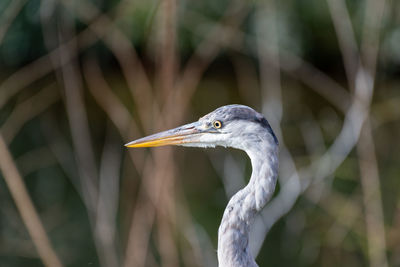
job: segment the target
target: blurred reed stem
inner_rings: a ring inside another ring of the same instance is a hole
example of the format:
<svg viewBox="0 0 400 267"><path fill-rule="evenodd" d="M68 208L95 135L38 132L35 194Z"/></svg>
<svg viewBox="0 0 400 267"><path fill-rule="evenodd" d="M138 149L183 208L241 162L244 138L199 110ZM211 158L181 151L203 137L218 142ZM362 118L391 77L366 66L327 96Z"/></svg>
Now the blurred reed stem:
<svg viewBox="0 0 400 267"><path fill-rule="evenodd" d="M62 265L50 242L43 225L35 208L22 178L18 171L13 159L1 133L0 134L0 169L7 185L14 200L18 210L24 223L41 259L46 266L51 267L61 267Z"/></svg>

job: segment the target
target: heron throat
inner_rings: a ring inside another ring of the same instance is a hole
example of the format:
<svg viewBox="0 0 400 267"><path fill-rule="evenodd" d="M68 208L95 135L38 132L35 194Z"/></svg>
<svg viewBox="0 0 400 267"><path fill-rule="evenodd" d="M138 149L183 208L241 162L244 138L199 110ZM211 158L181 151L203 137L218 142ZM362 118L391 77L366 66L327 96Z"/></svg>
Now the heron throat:
<svg viewBox="0 0 400 267"><path fill-rule="evenodd" d="M249 250L249 236L250 228L254 220L255 215L260 212L272 196L275 189L278 169L278 146L275 142L271 142L270 138L262 138L257 145L252 144L242 149L250 156L252 167L252 174L248 184L231 198L225 210L218 233L218 261L220 267L258 266L255 261Z"/></svg>

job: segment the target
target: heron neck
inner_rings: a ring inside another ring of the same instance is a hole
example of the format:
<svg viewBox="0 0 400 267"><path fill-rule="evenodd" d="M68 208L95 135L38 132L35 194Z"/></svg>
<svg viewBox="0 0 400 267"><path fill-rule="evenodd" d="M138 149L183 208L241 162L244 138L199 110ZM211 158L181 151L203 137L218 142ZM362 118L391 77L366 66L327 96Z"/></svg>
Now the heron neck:
<svg viewBox="0 0 400 267"><path fill-rule="evenodd" d="M277 146L272 147L267 143L256 146L251 146L256 149L246 150L251 160L252 166L252 174L249 182L246 187L237 192L230 200L224 212L218 235L218 259L220 267L237 266L258 266L255 261L249 250L248 242L250 227L253 222L255 215L262 209L272 196L275 188L278 168L277 153Z"/></svg>

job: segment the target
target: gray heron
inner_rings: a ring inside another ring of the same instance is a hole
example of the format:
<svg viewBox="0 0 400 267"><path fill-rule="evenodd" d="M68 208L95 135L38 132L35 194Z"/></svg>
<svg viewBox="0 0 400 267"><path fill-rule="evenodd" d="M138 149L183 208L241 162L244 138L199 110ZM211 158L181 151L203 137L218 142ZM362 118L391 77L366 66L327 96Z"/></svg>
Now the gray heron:
<svg viewBox="0 0 400 267"><path fill-rule="evenodd" d="M177 145L195 147L212 147L219 146L236 148L245 151L251 160L252 168L252 173L248 184L231 198L224 212L218 233L218 248L217 253L219 266L223 267L258 266L249 250L249 231L256 215L266 204L273 194L277 180L278 166L278 140L265 117L248 106L240 105L229 105L221 107L202 117L198 121L169 130L161 132L127 143L126 147L152 147L168 145Z"/></svg>

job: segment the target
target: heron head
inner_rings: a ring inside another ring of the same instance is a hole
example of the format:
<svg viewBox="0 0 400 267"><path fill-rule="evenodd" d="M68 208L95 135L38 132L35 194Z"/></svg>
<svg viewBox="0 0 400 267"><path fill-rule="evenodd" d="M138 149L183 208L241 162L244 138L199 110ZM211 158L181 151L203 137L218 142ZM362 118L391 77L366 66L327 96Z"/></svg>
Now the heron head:
<svg viewBox="0 0 400 267"><path fill-rule="evenodd" d="M249 142L256 142L262 138L269 138L272 143L278 143L276 138L267 120L260 114L249 107L242 105L230 105L223 106L200 118L198 121L169 130L157 133L131 142L125 145L128 147L151 147L169 145L177 145L197 147L213 147L217 146L232 147L241 149L245 149Z"/></svg>

